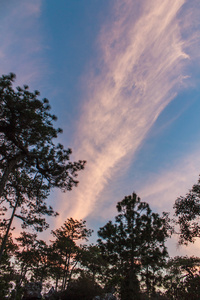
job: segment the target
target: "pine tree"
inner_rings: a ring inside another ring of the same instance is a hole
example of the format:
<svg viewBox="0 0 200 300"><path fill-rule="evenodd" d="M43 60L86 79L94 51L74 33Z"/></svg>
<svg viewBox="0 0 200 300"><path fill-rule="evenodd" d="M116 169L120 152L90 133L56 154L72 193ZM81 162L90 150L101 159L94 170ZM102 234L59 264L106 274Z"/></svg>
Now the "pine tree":
<svg viewBox="0 0 200 300"><path fill-rule="evenodd" d="M176 199L174 207L175 211L175 216L178 218L177 223L180 227L180 236L179 243L182 244L194 243L195 239L200 237L200 225L199 221L200 213L200 179L199 179L197 184L194 184L191 190L187 193L185 197L181 196L180 197Z"/></svg>
<svg viewBox="0 0 200 300"><path fill-rule="evenodd" d="M44 215L54 216L57 215L51 206L47 207L46 200L52 188L57 187L63 191L70 190L77 185L77 172L84 168L85 161L70 162L71 149L65 150L62 144L55 145L54 141L62 130L54 128L53 123L57 118L49 112L50 108L49 102L45 97L42 101L38 99L39 91L30 92L28 86L13 88L12 86L16 75L12 74L0 77L0 196L1 210L7 210L12 211L10 218L0 221L8 228L0 250L0 260L4 249L8 234L14 217L20 218L23 227L32 226L39 232L48 227Z"/></svg>
<svg viewBox="0 0 200 300"><path fill-rule="evenodd" d="M157 279L159 267L165 260L167 256L167 250L165 246L165 239L169 236L168 227L168 215L164 214L161 218L158 214L152 212L148 204L140 201L140 199L134 192L133 195L126 197L120 202L118 202L117 207L118 214L115 218L115 223L110 221L97 232L100 237L98 241L99 245L102 250L102 255L107 260L110 265L108 272L108 280L118 285L122 300L129 299L140 299L141 283L144 280L145 291L149 296L155 292L155 287L157 283Z"/></svg>
<svg viewBox="0 0 200 300"><path fill-rule="evenodd" d="M77 245L77 242L86 241L88 237L92 235L92 230L86 228L86 221L79 220L74 220L73 218L69 218L59 229L52 231L52 235L55 237L55 241L52 241L52 247L51 245L52 252L52 256L49 258L52 262L52 275L56 280L56 290L59 286L60 281L60 288L62 291L66 289L68 285L71 280L73 274L78 263L81 259L82 247L79 245Z"/></svg>

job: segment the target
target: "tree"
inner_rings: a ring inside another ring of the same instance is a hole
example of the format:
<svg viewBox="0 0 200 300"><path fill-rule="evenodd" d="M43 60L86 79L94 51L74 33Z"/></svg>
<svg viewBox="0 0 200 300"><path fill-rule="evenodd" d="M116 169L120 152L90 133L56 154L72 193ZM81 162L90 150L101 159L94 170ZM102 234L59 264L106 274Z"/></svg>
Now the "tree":
<svg viewBox="0 0 200 300"><path fill-rule="evenodd" d="M104 273L108 266L108 264L103 258L101 254L101 250L99 246L91 244L87 246L82 249L82 253L80 259L81 267L83 267L81 270L83 276L87 276L89 279L90 277L93 282L93 284L98 283L104 283Z"/></svg>
<svg viewBox="0 0 200 300"><path fill-rule="evenodd" d="M61 281L60 287L62 291L65 290L71 280L73 274L77 265L80 260L81 253L82 251L82 247L76 244L77 242L86 241L88 237L92 235L92 230L86 228L86 221L79 220L75 220L72 218L70 218L65 221L64 225L52 232L53 235L56 239L52 243L52 257L50 257L52 264L51 271L52 269L52 277L55 276L56 282L56 290L59 285L59 281Z"/></svg>
<svg viewBox="0 0 200 300"><path fill-rule="evenodd" d="M175 208L175 215L178 219L177 223L180 227L180 236L179 243L182 244L194 243L195 239L196 238L200 237L200 227L199 223L200 211L200 179L199 179L197 184L194 184L191 190L187 193L185 197L181 196L175 201L174 210Z"/></svg>
<svg viewBox="0 0 200 300"><path fill-rule="evenodd" d="M10 294L11 289L13 288L13 284L15 280L16 273L14 267L15 266L12 261L12 259L14 256L15 251L18 249L17 245L13 242L12 235L13 234L9 233L6 245L6 252L2 259L0 271L0 299L6 299ZM0 241L2 241L3 237L3 235L1 231L0 232Z"/></svg>
<svg viewBox="0 0 200 300"><path fill-rule="evenodd" d="M155 290L156 280L156 275L160 266L165 260L167 256L167 250L165 246L165 241L169 234L169 222L168 215L164 214L161 218L158 214L152 212L148 204L140 201L140 199L134 192L133 195L126 197L120 202L118 202L117 207L118 214L115 218L115 224L111 220L97 232L100 237L98 241L99 245L102 250L102 255L109 263L110 267L108 270L108 281L117 284L120 289L121 299L140 299L140 293L141 285L138 280L144 281L145 289L149 297Z"/></svg>
<svg viewBox="0 0 200 300"><path fill-rule="evenodd" d="M21 219L23 228L29 226L33 226L37 231L41 231L49 226L43 216L47 215L54 216L57 214L50 205L49 208L45 202L52 188L57 187L63 191L70 190L77 185L77 171L84 169L85 161L70 162L69 157L71 153L71 149L65 150L61 144L55 145L54 140L63 131L59 128L55 129L52 124L56 119L55 115L50 114L50 107L49 102L45 97L42 101L38 99L39 94L38 90L33 93L29 92L27 84L22 88L18 87L14 90L12 85L16 76L12 73L9 75L3 75L0 79L0 197L1 209L6 211L9 207L12 211L11 217L3 220L3 224L7 226L7 231L1 247L0 258L1 258L9 231L14 217Z"/></svg>
<svg viewBox="0 0 200 300"><path fill-rule="evenodd" d="M37 238L37 234L28 233L24 232L21 232L20 236L16 239L18 243L19 250L15 253L16 260L16 264L20 265L20 273L21 281L25 278L27 273L29 272L29 278L33 278L36 281L40 281L42 282L46 275L48 250L48 247L46 243L42 240L38 240Z"/></svg>
<svg viewBox="0 0 200 300"><path fill-rule="evenodd" d="M190 257L185 256L183 257L178 257L178 256L169 260L166 265L166 269L165 273L166 273L164 281L164 287L166 290L166 295L168 299L196 299L200 299L200 274L199 270L200 264L200 258L194 256Z"/></svg>

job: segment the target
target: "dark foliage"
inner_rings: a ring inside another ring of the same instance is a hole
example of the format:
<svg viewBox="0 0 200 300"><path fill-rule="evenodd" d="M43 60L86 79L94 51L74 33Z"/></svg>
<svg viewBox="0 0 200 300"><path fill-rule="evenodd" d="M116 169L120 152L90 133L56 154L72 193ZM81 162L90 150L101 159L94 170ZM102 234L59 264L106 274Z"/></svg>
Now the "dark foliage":
<svg viewBox="0 0 200 300"><path fill-rule="evenodd" d="M98 284L94 283L92 279L88 277L80 277L80 278L76 280L71 282L67 290L62 293L61 294L61 299L66 300L92 300L95 296L100 295L103 293L103 290Z"/></svg>
<svg viewBox="0 0 200 300"><path fill-rule="evenodd" d="M180 244L187 244L195 241L195 237L196 238L200 237L200 225L199 221L200 215L200 179L199 179L197 184L193 185L192 189L187 193L185 197L179 197L175 202L174 208L175 210L175 216L179 218L177 222L180 227L180 238L179 240Z"/></svg>
<svg viewBox="0 0 200 300"><path fill-rule="evenodd" d="M200 258L196 257L190 257L184 256L186 257L176 257L169 260L166 266L166 274L164 282L164 286L166 291L166 295L168 299L193 299L195 300L200 299Z"/></svg>
<svg viewBox="0 0 200 300"><path fill-rule="evenodd" d="M63 191L70 190L77 185L77 172L84 168L85 161L70 162L71 149L65 150L62 144L54 144L54 141L63 130L54 128L53 123L57 118L49 112L50 108L49 102L45 97L42 101L38 99L39 94L38 90L32 93L28 90L28 86L13 88L12 86L16 75L12 74L0 77L0 196L1 212L4 216L9 207L12 212L11 217L6 219L1 220L1 225L7 228L6 237L11 226L13 218L16 217L22 221L22 228L33 226L38 232L48 227L45 217L46 215L53 216L57 215L51 206L47 206L46 200L49 194L51 189L57 187ZM6 247L4 240L2 248Z"/></svg>
<svg viewBox="0 0 200 300"><path fill-rule="evenodd" d="M140 201L140 199L135 193L131 196L126 197L120 202L118 202L117 207L118 214L115 219L115 223L110 221L97 232L100 237L98 241L104 259L108 261L109 267L107 276L108 276L107 280L119 287L119 291L122 299L140 299L141 282L143 282L146 290L149 296L155 292L155 285L158 285L161 280L161 276L159 272L160 267L164 262L167 256L167 250L165 246L165 241L169 234L169 221L167 213L161 217L157 214L151 211L148 204Z"/></svg>

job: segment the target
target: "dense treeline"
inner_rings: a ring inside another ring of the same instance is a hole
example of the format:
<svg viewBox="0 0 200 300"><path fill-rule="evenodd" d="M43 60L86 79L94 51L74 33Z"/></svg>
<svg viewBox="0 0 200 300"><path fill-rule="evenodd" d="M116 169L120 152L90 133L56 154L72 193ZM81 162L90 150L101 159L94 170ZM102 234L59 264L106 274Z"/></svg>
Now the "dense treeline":
<svg viewBox="0 0 200 300"><path fill-rule="evenodd" d="M140 198L134 193L116 204L117 212L115 220L109 221L98 231L98 239L95 245L88 242L93 230L87 228L85 221L68 218L61 227L51 231L49 244L38 238L38 232L45 230L49 226L44 216L54 216L58 214L52 207L48 207L46 202L49 194L52 189L70 190L77 185L77 173L84 168L86 161L70 162L71 149L65 150L63 146L54 142L61 129L55 129L53 123L57 118L51 114L48 99L38 100L39 92L30 93L27 87L13 89L12 85L15 78L14 74L0 77L0 218L0 266L0 299L22 299L26 282L42 282L43 292L47 291L53 286L55 290L54 298L92 300L94 296L112 292L121 300L140 299L200 299L200 257L169 257L165 241L174 234L179 234L179 244L187 244L199 237L200 193L200 182L198 182L186 196L178 198L175 202L175 219L170 221L169 214L165 212L160 215L152 211L148 203L142 202ZM14 218L21 220L21 225L23 230L17 238L12 237L13 230L12 223ZM33 228L32 233L28 228ZM178 225L179 231L175 231Z"/></svg>
<svg viewBox="0 0 200 300"><path fill-rule="evenodd" d="M93 232L86 227L86 222L81 220L67 219L61 227L51 232L52 238L49 244L37 238L37 234L23 231L14 242L10 233L6 246L6 250L3 255L1 264L0 293L0 298L4 300L7 295L11 299L21 299L25 284L30 281L41 282L45 292L53 286L56 291L64 295L62 299L92 299L96 295L114 290L120 299L185 299L192 297L191 299L200 299L200 276L199 272L200 258L196 257L181 257L169 258L165 242L172 233L167 214L160 215L152 212L148 204L140 200L134 193L132 196L126 197L116 205L118 213L114 222L110 221L98 231L99 238L96 244L87 244L86 242ZM65 298L64 290L73 293L73 297Z"/></svg>

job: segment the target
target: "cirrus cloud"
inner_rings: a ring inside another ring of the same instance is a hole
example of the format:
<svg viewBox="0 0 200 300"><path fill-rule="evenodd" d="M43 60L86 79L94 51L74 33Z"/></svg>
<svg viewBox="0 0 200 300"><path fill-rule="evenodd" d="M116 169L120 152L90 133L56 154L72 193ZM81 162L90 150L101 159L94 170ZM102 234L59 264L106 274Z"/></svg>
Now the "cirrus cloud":
<svg viewBox="0 0 200 300"><path fill-rule="evenodd" d="M180 87L184 86L185 79L187 79L184 69L191 61L189 54L189 40L182 37L180 25L184 20L184 12L181 11L186 1L182 0L175 1L171 0L164 1L160 0L144 0L136 7L136 1L127 0L122 2L116 0L111 18L103 27L98 40L100 58L94 69L84 82L87 87L84 104L74 140L74 149L80 149L75 152L75 158L87 159L87 166L80 178L80 185L71 195L71 201L65 205L66 209L62 215L70 214L78 218L83 218L89 215L93 209L108 181L115 172L119 163L128 155L134 155L144 140L149 130L157 118L170 101L172 101Z"/></svg>

